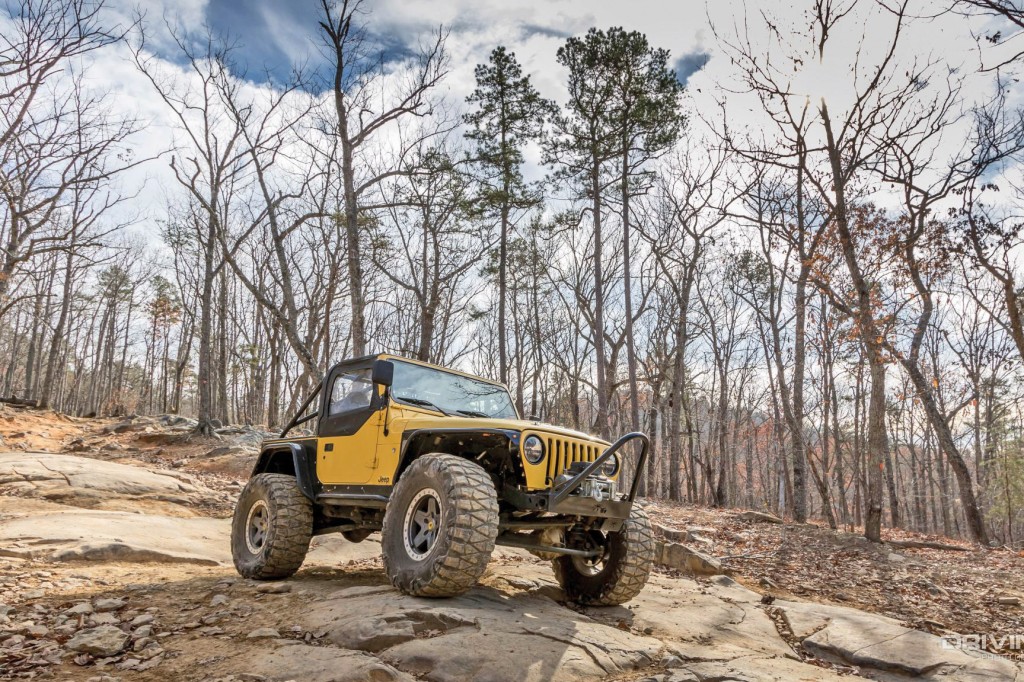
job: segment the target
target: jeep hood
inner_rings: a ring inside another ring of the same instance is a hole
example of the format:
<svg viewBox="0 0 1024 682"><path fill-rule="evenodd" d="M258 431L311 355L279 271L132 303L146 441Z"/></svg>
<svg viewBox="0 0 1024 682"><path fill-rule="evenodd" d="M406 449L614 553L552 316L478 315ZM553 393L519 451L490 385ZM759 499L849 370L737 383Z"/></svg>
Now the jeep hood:
<svg viewBox="0 0 1024 682"><path fill-rule="evenodd" d="M465 417L443 417L418 413L408 413L404 416L408 419L405 430L429 429L508 430L548 434L593 442L598 444L609 445L608 441L586 433L566 428L535 421L516 419L500 419Z"/></svg>

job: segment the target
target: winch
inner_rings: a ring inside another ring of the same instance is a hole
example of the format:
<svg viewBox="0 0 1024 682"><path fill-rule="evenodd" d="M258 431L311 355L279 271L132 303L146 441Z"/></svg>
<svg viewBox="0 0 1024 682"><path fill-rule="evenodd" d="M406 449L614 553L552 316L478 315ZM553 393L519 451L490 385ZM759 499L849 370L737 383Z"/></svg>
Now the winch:
<svg viewBox="0 0 1024 682"><path fill-rule="evenodd" d="M591 498L597 501L611 500L615 499L616 489L616 480L594 474L584 480L576 490L572 492L570 496L575 496ZM555 481L556 488L567 482L585 470L591 462L581 461L572 463Z"/></svg>

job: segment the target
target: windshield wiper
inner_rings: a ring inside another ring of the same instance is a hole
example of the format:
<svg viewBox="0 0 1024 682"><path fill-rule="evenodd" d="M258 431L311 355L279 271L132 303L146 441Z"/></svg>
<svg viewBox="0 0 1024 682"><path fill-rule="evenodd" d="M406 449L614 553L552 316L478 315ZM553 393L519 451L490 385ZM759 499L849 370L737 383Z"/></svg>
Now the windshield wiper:
<svg viewBox="0 0 1024 682"><path fill-rule="evenodd" d="M396 399L414 404L432 408L447 416L456 416L428 400L418 398L401 396L395 396Z"/></svg>
<svg viewBox="0 0 1024 682"><path fill-rule="evenodd" d="M482 412L469 410L457 409L456 412L469 416L474 417L484 418L488 418L490 415Z"/></svg>

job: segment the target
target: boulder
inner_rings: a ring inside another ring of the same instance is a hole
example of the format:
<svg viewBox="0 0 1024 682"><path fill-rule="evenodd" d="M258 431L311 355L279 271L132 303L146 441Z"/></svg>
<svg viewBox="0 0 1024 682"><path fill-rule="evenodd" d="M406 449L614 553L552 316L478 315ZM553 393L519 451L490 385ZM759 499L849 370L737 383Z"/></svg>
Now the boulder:
<svg viewBox="0 0 1024 682"><path fill-rule="evenodd" d="M67 648L73 651L90 654L99 657L106 657L113 656L123 651L128 646L130 636L115 626L105 625L99 627L83 630L79 632L66 644Z"/></svg>
<svg viewBox="0 0 1024 682"><path fill-rule="evenodd" d="M121 423L110 425L103 429L103 433L114 434L121 434L133 432L140 432L151 426L151 422L133 421L126 421Z"/></svg>
<svg viewBox="0 0 1024 682"><path fill-rule="evenodd" d="M106 625L115 625L120 623L120 620L116 614L108 612L104 612L102 613L95 613L88 617L88 623L91 626Z"/></svg>
<svg viewBox="0 0 1024 682"><path fill-rule="evenodd" d="M656 537L662 538L668 541L677 543L686 541L686 531L673 528L660 524L654 523L653 527Z"/></svg>
<svg viewBox="0 0 1024 682"><path fill-rule="evenodd" d="M704 546L708 549L713 548L714 542L710 539L699 534L698 529L688 528L686 531L685 537L683 542L691 544L699 544Z"/></svg>
<svg viewBox="0 0 1024 682"><path fill-rule="evenodd" d="M686 571L694 575L706 576L724 574L724 568L717 559L675 542L658 542L656 546L656 561L661 565L674 569Z"/></svg>
<svg viewBox="0 0 1024 682"><path fill-rule="evenodd" d="M270 638L275 639L281 636L278 630L268 627L260 628L250 631L246 636L247 639L261 639Z"/></svg>
<svg viewBox="0 0 1024 682"><path fill-rule="evenodd" d="M755 523L783 524L783 520L771 513L749 510L739 513L734 517L740 520Z"/></svg>
<svg viewBox="0 0 1024 682"><path fill-rule="evenodd" d="M287 582L266 582L257 586L257 592L264 594L284 594L292 591L292 584Z"/></svg>
<svg viewBox="0 0 1024 682"><path fill-rule="evenodd" d="M136 441L144 444L162 446L173 445L187 441L190 436L190 432L186 431L180 432L159 432L141 433L136 437Z"/></svg>
<svg viewBox="0 0 1024 682"><path fill-rule="evenodd" d="M117 611L124 607L127 603L125 599L119 598L98 598L93 601L93 606L96 611L100 612Z"/></svg>
<svg viewBox="0 0 1024 682"><path fill-rule="evenodd" d="M258 448L262 443L264 439L276 437L276 434L260 431L251 427L226 427L217 430L215 433L236 446L252 450Z"/></svg>
<svg viewBox="0 0 1024 682"><path fill-rule="evenodd" d="M253 451L235 446L219 446L208 451L200 457L207 458L211 458L222 457L230 455L249 455Z"/></svg>
<svg viewBox="0 0 1024 682"><path fill-rule="evenodd" d="M170 414L157 415L156 419L159 423L165 426L178 426L188 428L193 428L196 424L196 420L178 415Z"/></svg>

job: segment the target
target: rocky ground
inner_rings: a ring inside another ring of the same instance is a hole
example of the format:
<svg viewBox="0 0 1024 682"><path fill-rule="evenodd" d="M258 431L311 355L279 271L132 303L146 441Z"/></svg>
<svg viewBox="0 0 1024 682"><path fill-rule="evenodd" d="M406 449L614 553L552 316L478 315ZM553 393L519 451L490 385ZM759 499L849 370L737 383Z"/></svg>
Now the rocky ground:
<svg viewBox="0 0 1024 682"><path fill-rule="evenodd" d="M649 504L664 537L660 566L643 595L624 607L581 609L565 602L547 564L521 551L499 549L481 585L459 599L429 600L405 597L390 588L382 572L377 535L355 545L335 536L318 537L303 569L291 581L260 583L239 579L230 564L227 519L262 434L250 429L225 429L213 440L191 438L189 421L170 416L127 420L76 420L54 414L5 408L0 413L0 677L106 681L191 680L255 681L264 680L563 680L600 679L669 682L724 680L829 680L861 676L877 679L1024 680L1024 673L1007 659L944 647L938 636L953 632L1021 633L1020 578L1024 560L1008 549L967 552L866 546L851 537L815 527L771 523L769 519ZM972 588L958 592L957 581Z"/></svg>
<svg viewBox="0 0 1024 682"><path fill-rule="evenodd" d="M790 524L763 522L755 512L737 513L652 503L647 510L667 534L719 559L724 570L744 584L778 598L816 601L857 608L882 614L933 634L1010 632L1024 634L1024 551L1009 547L985 548L959 541L884 528L885 544L872 544L852 529L833 531L819 524Z"/></svg>

